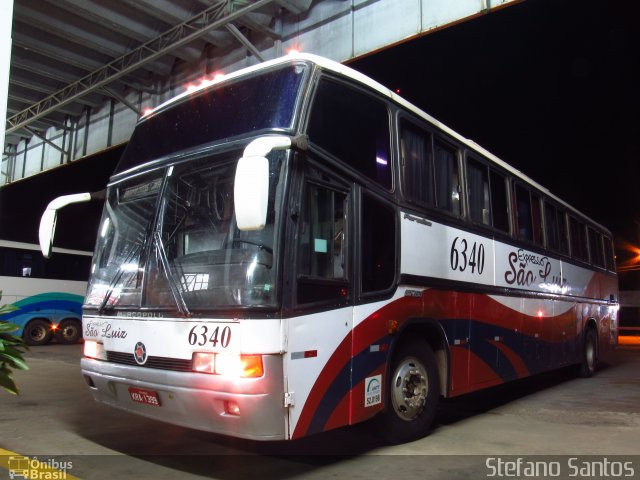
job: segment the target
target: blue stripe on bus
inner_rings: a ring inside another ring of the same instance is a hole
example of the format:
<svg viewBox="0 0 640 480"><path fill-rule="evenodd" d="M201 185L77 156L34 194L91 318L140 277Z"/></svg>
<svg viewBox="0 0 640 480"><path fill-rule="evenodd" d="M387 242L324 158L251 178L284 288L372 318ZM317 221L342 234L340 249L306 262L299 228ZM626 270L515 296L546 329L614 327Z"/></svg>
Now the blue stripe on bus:
<svg viewBox="0 0 640 480"><path fill-rule="evenodd" d="M68 317L81 318L83 296L64 293L46 293L28 297L12 304L17 309L0 316L0 320L13 323L22 328L13 333L20 336L25 326L31 319L39 317L47 318L52 321L58 321Z"/></svg>

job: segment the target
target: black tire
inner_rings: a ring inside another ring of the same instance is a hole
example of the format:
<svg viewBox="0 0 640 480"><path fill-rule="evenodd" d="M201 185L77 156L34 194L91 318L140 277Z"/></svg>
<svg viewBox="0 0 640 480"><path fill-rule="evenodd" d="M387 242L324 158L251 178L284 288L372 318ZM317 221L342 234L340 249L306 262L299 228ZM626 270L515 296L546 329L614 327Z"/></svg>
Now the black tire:
<svg viewBox="0 0 640 480"><path fill-rule="evenodd" d="M412 339L400 345L393 358L385 391L385 410L381 415L380 419L382 431L387 442L394 444L403 443L421 438L429 433L436 411L440 396L440 388L438 368L432 349L426 341L418 339Z"/></svg>
<svg viewBox="0 0 640 480"><path fill-rule="evenodd" d="M82 338L82 334L81 325L79 321L75 319L65 319L59 323L56 335L58 342L65 344L75 344Z"/></svg>
<svg viewBox="0 0 640 480"><path fill-rule="evenodd" d="M52 334L49 322L43 319L33 319L25 327L23 334L23 339L27 345L34 346L45 345L50 341Z"/></svg>
<svg viewBox="0 0 640 480"><path fill-rule="evenodd" d="M579 364L578 373L580 377L587 378L592 376L596 370L598 362L598 348L597 335L595 329L589 327L586 331L581 354L581 363Z"/></svg>

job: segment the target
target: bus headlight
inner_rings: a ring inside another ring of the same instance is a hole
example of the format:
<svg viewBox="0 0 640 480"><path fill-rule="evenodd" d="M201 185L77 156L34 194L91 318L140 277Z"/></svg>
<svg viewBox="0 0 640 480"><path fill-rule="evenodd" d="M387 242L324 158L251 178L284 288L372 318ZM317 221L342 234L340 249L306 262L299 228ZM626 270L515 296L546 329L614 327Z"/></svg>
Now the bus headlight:
<svg viewBox="0 0 640 480"><path fill-rule="evenodd" d="M263 376L264 370L261 355L220 354L204 352L194 352L192 359L192 370L196 372L220 375L233 378L257 378Z"/></svg>
<svg viewBox="0 0 640 480"><path fill-rule="evenodd" d="M106 352L103 344L92 340L85 340L84 347L84 356L87 357L96 359L101 360L107 360Z"/></svg>

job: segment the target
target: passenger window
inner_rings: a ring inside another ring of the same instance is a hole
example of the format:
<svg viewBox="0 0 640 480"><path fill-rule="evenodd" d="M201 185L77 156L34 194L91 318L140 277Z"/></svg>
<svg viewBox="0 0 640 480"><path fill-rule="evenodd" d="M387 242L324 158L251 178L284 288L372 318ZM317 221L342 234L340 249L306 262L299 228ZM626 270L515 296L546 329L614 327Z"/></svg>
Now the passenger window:
<svg viewBox="0 0 640 480"><path fill-rule="evenodd" d="M585 225L570 215L570 233L572 257L578 260L584 261L588 261L587 242L585 229Z"/></svg>
<svg viewBox="0 0 640 480"><path fill-rule="evenodd" d="M361 91L338 82L325 79L320 82L314 98L308 129L309 140L341 160L389 190L392 186L392 170L390 149L389 114L385 103Z"/></svg>
<svg viewBox="0 0 640 480"><path fill-rule="evenodd" d="M298 250L298 303L305 303L334 299L344 299L347 295L347 248L346 235L347 197L345 193L310 183L306 185L305 199L300 223Z"/></svg>
<svg viewBox="0 0 640 480"><path fill-rule="evenodd" d="M614 251L611 238L605 236L604 239L605 258L606 264L607 269L611 271L615 271L615 262Z"/></svg>
<svg viewBox="0 0 640 480"><path fill-rule="evenodd" d="M436 206L455 215L460 215L460 191L458 165L456 150L437 141L434 143L434 162L435 174L436 196Z"/></svg>
<svg viewBox="0 0 640 480"><path fill-rule="evenodd" d="M404 193L408 199L439 208L459 216L461 212L460 199L460 180L457 154L456 149L434 139L432 134L412 125L407 122L403 122L401 132L401 152L403 168Z"/></svg>
<svg viewBox="0 0 640 480"><path fill-rule="evenodd" d="M492 207L493 223L494 227L505 232L509 232L509 224L508 199L506 183L504 175L498 173L492 170L490 174L491 202Z"/></svg>
<svg viewBox="0 0 640 480"><path fill-rule="evenodd" d="M531 206L532 218L533 240L535 244L543 246L542 222L541 205L541 200L539 196L535 193L531 191Z"/></svg>
<svg viewBox="0 0 640 480"><path fill-rule="evenodd" d="M517 234L518 238L532 241L533 239L532 217L531 202L529 191L520 185L515 185L515 194L517 226Z"/></svg>
<svg viewBox="0 0 640 480"><path fill-rule="evenodd" d="M518 238L532 241L538 245L542 245L542 229L540 205L540 197L535 193L530 191L520 184L516 184L515 189L515 197L518 233Z"/></svg>
<svg viewBox="0 0 640 480"><path fill-rule="evenodd" d="M468 185L468 189L470 216L473 222L485 225L492 225L491 218L488 168L487 167L473 160L469 160L467 165Z"/></svg>
<svg viewBox="0 0 640 480"><path fill-rule="evenodd" d="M591 260L592 264L601 268L605 268L605 262L603 248L602 237L600 233L589 227L588 230L589 241L589 245Z"/></svg>
<svg viewBox="0 0 640 480"><path fill-rule="evenodd" d="M569 245L567 225L567 216L566 212L558 210L558 227L560 246L560 252L566 255L569 255Z"/></svg>
<svg viewBox="0 0 640 480"><path fill-rule="evenodd" d="M367 293L386 290L392 287L395 279L396 267L396 217L394 209L387 204L367 195L363 195L362 202L362 220L361 231L362 237L361 246L361 284L363 293Z"/></svg>
<svg viewBox="0 0 640 480"><path fill-rule="evenodd" d="M508 200L505 176L491 169L486 165L476 160L470 158L467 162L467 189L469 208L469 214L473 222L490 226L505 232L509 232Z"/></svg>
<svg viewBox="0 0 640 480"><path fill-rule="evenodd" d="M547 248L556 251L560 251L560 244L557 209L552 205L548 203L545 203L544 211L545 213L545 228L547 243Z"/></svg>
<svg viewBox="0 0 640 480"><path fill-rule="evenodd" d="M401 130L401 151L403 170L403 184L404 195L411 200L430 205L435 205L434 193L432 139L431 134L412 125L407 122L403 122Z"/></svg>

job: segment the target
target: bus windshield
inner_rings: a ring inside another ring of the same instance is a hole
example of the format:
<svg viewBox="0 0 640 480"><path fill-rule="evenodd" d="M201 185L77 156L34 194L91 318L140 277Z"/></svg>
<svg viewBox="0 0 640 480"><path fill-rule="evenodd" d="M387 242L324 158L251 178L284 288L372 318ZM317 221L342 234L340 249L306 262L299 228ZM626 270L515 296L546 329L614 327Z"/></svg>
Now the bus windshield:
<svg viewBox="0 0 640 480"><path fill-rule="evenodd" d="M202 147L243 135L256 135L264 131L275 131L286 132L292 130L296 110L307 68L304 64L296 62L285 66L211 87L152 115L138 124L127 147L115 171L118 174L149 162L165 158L181 151Z"/></svg>
<svg viewBox="0 0 640 480"><path fill-rule="evenodd" d="M85 305L102 310L115 307L132 308L176 309L187 314L194 310L249 306L272 306L275 302L276 285L275 250L278 228L275 202L281 197L281 166L286 153L281 151L269 154L270 172L270 194L266 226L261 231L240 231L234 222L233 186L236 163L242 152L235 150L231 152L209 154L115 184L109 187L92 267L92 274Z"/></svg>

